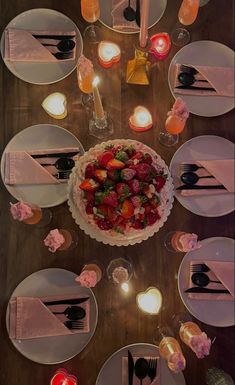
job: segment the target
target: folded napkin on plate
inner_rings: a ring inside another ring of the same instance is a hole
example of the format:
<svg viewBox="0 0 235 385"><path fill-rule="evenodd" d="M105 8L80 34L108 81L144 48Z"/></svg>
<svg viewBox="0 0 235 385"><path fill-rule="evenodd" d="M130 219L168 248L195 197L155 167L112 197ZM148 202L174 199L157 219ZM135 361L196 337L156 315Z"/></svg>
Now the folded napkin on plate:
<svg viewBox="0 0 235 385"><path fill-rule="evenodd" d="M35 159L30 155L44 154L63 153L78 152L78 155L76 155L72 158L75 162L79 156L79 148L74 147L72 148L62 148L42 150L24 151L10 151L5 154L5 166L4 181L6 184L13 185L20 184L24 185L41 184L57 184L67 182L67 179L58 179L54 176L59 170L54 166L47 166L43 167L42 164L54 164L58 158L54 157L43 157Z"/></svg>
<svg viewBox="0 0 235 385"><path fill-rule="evenodd" d="M126 0L112 0L112 9L111 14L113 18L113 28L122 31L131 32L140 30L139 29L139 28L135 21L129 21L124 18L123 12L124 10L127 6L128 5ZM136 3L135 0L131 0L130 4L133 9L135 10Z"/></svg>
<svg viewBox="0 0 235 385"><path fill-rule="evenodd" d="M234 68L230 67L223 67L203 66L188 64L175 64L175 75L174 92L180 94L196 95L209 96L221 96L234 97L234 92L235 86L234 79L235 77ZM196 80L190 87L186 88L176 88L183 85L178 80L179 73L185 72L182 66L190 67L194 69L198 72L194 75ZM196 89L196 87L207 88L209 89Z"/></svg>
<svg viewBox="0 0 235 385"><path fill-rule="evenodd" d="M225 159L223 160L202 160L194 161L193 164L204 167L204 169L200 169L196 172L198 176L209 176L211 175L215 178L205 178L199 179L195 186L210 186L222 185L227 189L204 189L200 190L188 189L182 190L180 191L181 195L186 196L206 195L223 194L234 193L235 189L235 159ZM187 162L188 165L191 162Z"/></svg>
<svg viewBox="0 0 235 385"><path fill-rule="evenodd" d="M190 262L190 272L189 287L198 287L193 284L191 280L192 274L191 269L194 264L206 264L210 270L206 273L210 280L220 281L222 283L218 283L210 282L205 288L212 289L221 289L221 290L225 289L229 290L230 294L222 293L187 293L190 299L207 300L234 300L235 294L234 280L235 272L235 262L218 261L210 260L200 261L196 260Z"/></svg>
<svg viewBox="0 0 235 385"><path fill-rule="evenodd" d="M55 62L67 60L74 60L75 56L76 49L76 45L71 52L72 56L68 59L57 59L52 53L60 52L57 47L51 46L45 46L41 44L58 44L59 40L44 38L37 39L32 35L46 35L69 36L73 36L72 39L75 43L76 35L75 31L70 32L52 31L33 31L29 30L13 29L9 28L5 30L4 40L5 44L4 49L4 59L11 61L44 62Z"/></svg>
<svg viewBox="0 0 235 385"><path fill-rule="evenodd" d="M144 379L142 384L145 385L160 385L161 383L160 363L160 357L154 357L150 356L152 357L142 357L145 358L148 362L150 358L157 358L157 374L154 380L152 382L149 377L147 377ZM127 385L129 384L128 379L128 359L127 357L123 357L122 360L122 385ZM138 385L140 384L140 380L134 374L133 379L133 385ZM134 363L136 362L139 357L133 357Z"/></svg>
<svg viewBox="0 0 235 385"><path fill-rule="evenodd" d="M43 297L38 298L36 297L16 297L11 300L9 306L9 335L11 339L28 339L53 336L66 335L71 335L77 333L85 333L89 332L90 318L90 303L89 299L85 302L79 305L85 310L86 314L85 318L83 318L84 325L84 329L76 329L72 330L67 328L63 323L68 320L64 314L56 315L51 312L62 312L70 305L66 304L62 305L53 305L47 306L42 302L51 301L77 299L85 296L77 295L70 295Z"/></svg>

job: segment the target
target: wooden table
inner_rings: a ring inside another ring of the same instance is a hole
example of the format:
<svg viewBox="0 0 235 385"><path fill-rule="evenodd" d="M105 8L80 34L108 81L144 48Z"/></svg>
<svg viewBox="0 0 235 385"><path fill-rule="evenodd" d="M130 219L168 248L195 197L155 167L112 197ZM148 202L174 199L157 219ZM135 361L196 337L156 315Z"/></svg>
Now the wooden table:
<svg viewBox="0 0 235 385"><path fill-rule="evenodd" d="M81 354L62 365L79 376L81 385L94 385L101 366L110 355L121 347L134 342L153 342L153 334L158 324L170 324L172 315L185 310L177 289L177 271L183 256L182 254L168 254L163 245L163 238L169 230L180 229L197 233L200 239L216 236L233 237L233 214L217 218L204 218L193 214L186 210L176 201L168 221L155 236L138 245L118 248L104 245L89 238L74 223L66 203L54 208L51 228L62 226L78 230L79 244L75 251L62 256L50 254L41 243L46 231L25 226L12 220L9 214L9 203L12 199L1 182L0 216L1 224L0 296L0 324L1 328L0 361L0 383L12 385L47 385L52 374L61 365L45 366L34 363L26 359L18 353L9 340L5 325L5 313L7 304L12 291L25 277L38 270L53 267L64 268L78 273L85 262L98 257L106 268L111 258L128 256L132 262L135 270L132 293L124 298L105 278L94 290L99 306L99 320L96 332L92 340ZM114 120L115 130L114 138L129 138L139 140L153 147L168 164L177 148L189 139L198 135L215 134L233 141L234 111L215 118L207 118L191 115L186 129L180 137L179 145L172 148L165 148L158 143L158 134L165 121L166 113L174 103L167 82L167 74L170 61L178 49L173 47L167 60L158 64L151 76L151 83L149 87L126 85L125 80L126 64L128 59L133 58L133 48L137 41L137 36L124 36L101 26L102 38L111 40L120 44L122 51L121 61L113 69L105 70L98 65L94 47L85 45L85 54L92 59L102 80L100 87L105 106ZM1 61L0 67L1 95L0 114L1 118L0 145L2 150L11 138L26 127L40 123L58 124L41 109L41 101L51 92L62 91L68 96L68 116L60 124L65 128L75 134L87 149L99 142L88 134L88 122L86 114L80 103L80 93L77 84L75 72L59 83L46 86L39 86L26 83L13 76ZM232 364L234 356L234 328L216 328L197 322L212 337L217 336L209 357L199 361L188 348L182 345L187 361L187 367L184 373L188 385L204 385L206 369L215 365L235 376L234 368ZM205 7L201 8L197 21L189 28L193 41L206 39L217 41L233 48L233 1L212 0ZM32 8L52 8L65 14L73 20L82 32L86 26L81 16L78 0L61 1L47 0L14 0L8 1L0 0L0 24L2 32L7 23L19 13ZM137 309L135 298L137 292L144 290L150 286L160 287L164 297L164 307L158 317L146 316ZM142 103L153 112L155 127L147 133L137 134L128 129L128 119L134 106ZM160 22L152 29L151 33L162 31L170 32L177 26L177 13L181 0L169 0L166 11Z"/></svg>

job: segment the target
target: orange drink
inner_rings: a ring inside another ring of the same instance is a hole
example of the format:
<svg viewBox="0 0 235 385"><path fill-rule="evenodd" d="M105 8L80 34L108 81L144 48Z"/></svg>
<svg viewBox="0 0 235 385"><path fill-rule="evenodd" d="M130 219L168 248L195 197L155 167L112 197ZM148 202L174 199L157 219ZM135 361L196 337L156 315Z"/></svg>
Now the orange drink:
<svg viewBox="0 0 235 385"><path fill-rule="evenodd" d="M170 115L166 120L165 125L166 131L174 135L178 134L182 132L185 126L186 120L184 120L179 117L175 115Z"/></svg>
<svg viewBox="0 0 235 385"><path fill-rule="evenodd" d="M200 2L200 0L183 0L181 6L179 10L178 17L180 22L184 25L190 25L196 20L199 8Z"/></svg>
<svg viewBox="0 0 235 385"><path fill-rule="evenodd" d="M182 352L181 348L178 342L175 338L171 337L163 337L159 345L159 352L161 357L167 361L168 365L169 368L174 372L178 372L184 369L185 367L185 359Z"/></svg>
<svg viewBox="0 0 235 385"><path fill-rule="evenodd" d="M42 211L40 207L32 205L31 207L33 214L32 216L28 218L23 220L24 223L29 224L31 225L36 224L42 219Z"/></svg>
<svg viewBox="0 0 235 385"><path fill-rule="evenodd" d="M87 22L92 23L96 22L99 19L100 15L100 10L99 1L97 0L81 0L81 10L82 16Z"/></svg>
<svg viewBox="0 0 235 385"><path fill-rule="evenodd" d="M82 92L87 94L91 94L93 91L92 83L94 78L94 70L92 62L83 55L82 54L78 61L77 70L77 75L78 83L79 87Z"/></svg>
<svg viewBox="0 0 235 385"><path fill-rule="evenodd" d="M181 339L186 345L190 346L191 338L194 336L198 335L198 336L202 334L202 332L198 325L196 323L192 322L186 322L181 325L179 333Z"/></svg>

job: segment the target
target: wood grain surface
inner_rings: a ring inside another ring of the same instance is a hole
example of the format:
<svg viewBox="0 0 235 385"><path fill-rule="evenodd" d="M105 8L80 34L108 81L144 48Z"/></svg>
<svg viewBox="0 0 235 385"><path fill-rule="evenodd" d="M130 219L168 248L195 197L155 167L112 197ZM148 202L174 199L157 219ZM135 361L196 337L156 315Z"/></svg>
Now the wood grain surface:
<svg viewBox="0 0 235 385"><path fill-rule="evenodd" d="M34 363L21 356L13 346L8 337L5 325L5 314L8 301L13 290L24 278L37 270L54 267L63 268L78 273L85 262L98 258L105 268L113 257L129 257L134 267L134 275L131 294L125 297L105 278L94 290L99 306L99 320L97 329L93 338L82 353L62 365L79 377L81 385L94 385L101 366L111 354L123 346L137 342L153 343L153 336L157 325L169 325L174 314L185 310L177 289L177 273L183 254L170 254L164 247L163 242L166 232L177 229L198 233L200 239L216 236L233 237L234 214L230 214L219 218L204 218L191 213L185 209L176 201L168 221L158 233L143 243L129 247L116 247L106 246L91 239L76 226L66 203L53 208L53 220L49 228L64 227L76 230L79 236L79 243L75 251L52 255L43 246L42 240L49 229L38 229L24 225L12 220L9 214L9 202L13 200L1 182L0 213L0 254L0 385L49 385L49 380L56 369L61 365L45 366ZM179 49L173 46L169 56L165 61L159 62L152 72L150 86L135 86L126 84L125 77L127 60L133 57L137 36L129 36L116 33L101 25L101 39L111 40L119 44L122 51L121 61L111 69L106 70L98 65L95 46L84 44L84 54L92 60L101 79L100 91L102 95L105 107L114 121L115 131L113 138L129 138L141 141L155 149L168 164L175 152L184 142L196 136L210 134L222 136L233 141L234 135L234 111L218 117L207 118L191 115L177 146L169 149L159 144L158 134L164 123L167 113L174 101L169 89L167 79L168 69L171 59ZM34 124L45 123L58 124L54 119L49 117L41 107L42 100L51 92L64 92L68 100L68 117L58 123L77 136L86 150L98 143L97 139L88 135L88 118L80 103L81 94L78 88L75 72L62 81L52 85L40 86L26 83L13 76L1 59L0 64L0 142L1 152L12 137L25 128ZM214 366L219 367L234 376L234 328L217 328L197 322L210 337L216 337L210 356L200 361L186 346L182 345L187 361L185 376L187 385L204 385L206 369ZM193 41L202 40L214 40L233 48L234 26L233 22L234 0L211 0L208 4L200 9L199 16L195 23L189 27ZM32 8L50 8L60 11L72 19L82 32L87 25L81 17L79 0L58 1L52 0L0 0L0 25L1 33L10 20L22 12ZM146 316L137 309L135 297L137 292L144 290L150 286L158 286L164 295L164 307L158 317ZM155 127L146 133L134 133L128 127L128 119L134 107L139 104L143 104L153 112ZM151 34L162 31L171 32L178 25L177 14L181 0L168 0L167 8L160 22L152 28Z"/></svg>

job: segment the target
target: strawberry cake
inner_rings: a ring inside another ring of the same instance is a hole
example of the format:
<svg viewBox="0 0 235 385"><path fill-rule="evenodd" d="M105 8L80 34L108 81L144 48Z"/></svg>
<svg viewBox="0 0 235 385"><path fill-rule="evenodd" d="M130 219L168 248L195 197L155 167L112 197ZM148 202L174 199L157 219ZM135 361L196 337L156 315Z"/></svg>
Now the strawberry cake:
<svg viewBox="0 0 235 385"><path fill-rule="evenodd" d="M125 139L109 141L100 144L91 149L81 157L74 168L69 181L69 205L73 216L81 228L93 238L108 244L120 246L138 243L153 235L162 226L170 212L173 201L173 184L168 168L163 160L151 148L140 142Z"/></svg>

